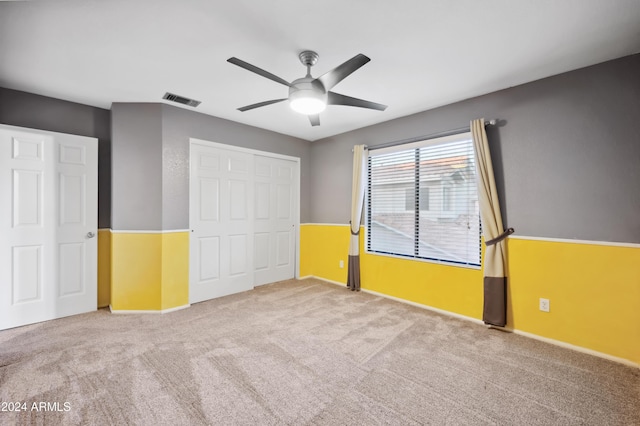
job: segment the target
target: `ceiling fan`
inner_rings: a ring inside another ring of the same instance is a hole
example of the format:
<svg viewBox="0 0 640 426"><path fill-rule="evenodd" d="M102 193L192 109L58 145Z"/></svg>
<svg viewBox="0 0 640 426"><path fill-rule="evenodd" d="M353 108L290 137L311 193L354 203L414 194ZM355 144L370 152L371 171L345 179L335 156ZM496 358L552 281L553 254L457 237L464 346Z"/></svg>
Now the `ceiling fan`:
<svg viewBox="0 0 640 426"><path fill-rule="evenodd" d="M304 51L299 54L300 61L307 69L307 76L289 82L260 68L234 57L227 59L228 62L255 73L271 80L289 87L289 97L265 101L238 108L242 112L288 100L293 110L308 116L312 126L320 125L319 113L323 111L327 105L342 105L372 109L384 111L388 106L340 94L330 91L334 86L368 62L370 58L362 54L357 55L330 71L317 78L312 77L310 71L311 67L316 64L319 56L315 51Z"/></svg>

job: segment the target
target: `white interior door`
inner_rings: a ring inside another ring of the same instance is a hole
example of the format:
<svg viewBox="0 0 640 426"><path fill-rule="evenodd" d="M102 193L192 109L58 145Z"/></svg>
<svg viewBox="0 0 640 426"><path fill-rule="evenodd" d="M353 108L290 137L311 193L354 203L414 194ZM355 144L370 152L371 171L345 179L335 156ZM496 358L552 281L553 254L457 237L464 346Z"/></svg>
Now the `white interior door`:
<svg viewBox="0 0 640 426"><path fill-rule="evenodd" d="M293 278L295 274L295 234L296 184L297 162L284 159L255 155L255 192L254 231L254 268L255 286Z"/></svg>
<svg viewBox="0 0 640 426"><path fill-rule="evenodd" d="M0 210L0 307L0 329L8 328L96 310L97 302L97 139L0 125L0 202L3 206Z"/></svg>
<svg viewBox="0 0 640 426"><path fill-rule="evenodd" d="M226 150L204 144L192 142L190 152L190 224L191 228L190 249L190 304L234 293L253 289L253 224L252 220L253 200L253 155L238 151Z"/></svg>

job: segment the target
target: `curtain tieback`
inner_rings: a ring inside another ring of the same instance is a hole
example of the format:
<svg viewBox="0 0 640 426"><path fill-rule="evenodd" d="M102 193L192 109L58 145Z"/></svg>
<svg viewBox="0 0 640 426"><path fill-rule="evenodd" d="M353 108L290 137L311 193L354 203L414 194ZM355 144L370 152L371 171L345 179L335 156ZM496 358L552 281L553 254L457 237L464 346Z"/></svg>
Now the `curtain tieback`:
<svg viewBox="0 0 640 426"><path fill-rule="evenodd" d="M494 245L500 242L505 239L510 235L514 233L514 228L509 228L506 230L501 234L497 237L488 241L485 242L485 245L488 246Z"/></svg>
<svg viewBox="0 0 640 426"><path fill-rule="evenodd" d="M358 236L360 232L360 227L358 227L358 231L356 232L355 233L352 229L352 221L349 221L351 235L354 236Z"/></svg>

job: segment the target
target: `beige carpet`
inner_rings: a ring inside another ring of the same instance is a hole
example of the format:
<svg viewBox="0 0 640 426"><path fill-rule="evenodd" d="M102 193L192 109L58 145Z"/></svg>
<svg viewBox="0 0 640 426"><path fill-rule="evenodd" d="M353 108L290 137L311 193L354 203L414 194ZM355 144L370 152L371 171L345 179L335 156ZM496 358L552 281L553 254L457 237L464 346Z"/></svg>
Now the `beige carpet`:
<svg viewBox="0 0 640 426"><path fill-rule="evenodd" d="M162 425L215 424L303 425L308 424L388 424L623 425L640 425L640 370L398 303L315 280L279 282L252 291L194 305L188 309L164 315L114 315L105 310L0 332L0 402L25 402L28 410L18 413L0 412L0 424L118 424ZM48 410L31 410L33 403L50 402Z"/></svg>

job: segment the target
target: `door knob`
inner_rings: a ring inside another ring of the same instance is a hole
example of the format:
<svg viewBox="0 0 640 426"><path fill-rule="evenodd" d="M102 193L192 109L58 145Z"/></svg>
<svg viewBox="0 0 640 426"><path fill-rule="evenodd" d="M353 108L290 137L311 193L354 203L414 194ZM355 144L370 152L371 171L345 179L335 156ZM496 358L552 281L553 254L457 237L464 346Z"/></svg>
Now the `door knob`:
<svg viewBox="0 0 640 426"><path fill-rule="evenodd" d="M93 232L88 232L86 235L87 238L91 238L95 237L95 233Z"/></svg>

